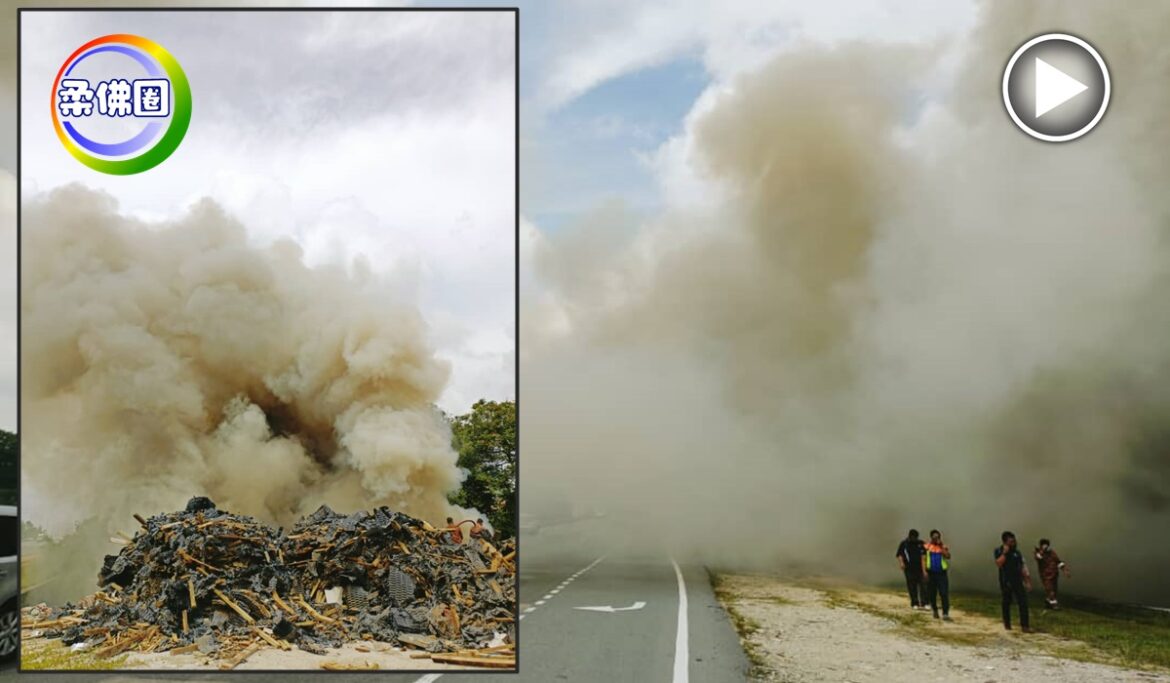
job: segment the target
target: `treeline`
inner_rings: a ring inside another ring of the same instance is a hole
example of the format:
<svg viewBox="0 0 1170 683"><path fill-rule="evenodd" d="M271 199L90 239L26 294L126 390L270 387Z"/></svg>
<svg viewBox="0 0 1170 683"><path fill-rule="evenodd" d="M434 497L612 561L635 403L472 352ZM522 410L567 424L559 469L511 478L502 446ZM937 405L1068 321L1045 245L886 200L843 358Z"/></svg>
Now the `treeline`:
<svg viewBox="0 0 1170 683"><path fill-rule="evenodd" d="M458 465L469 473L460 490L449 498L450 503L479 510L491 524L499 537L515 537L517 525L517 414L515 401L500 402L481 400L473 405L469 413L449 418L453 437L453 446L458 453Z"/></svg>

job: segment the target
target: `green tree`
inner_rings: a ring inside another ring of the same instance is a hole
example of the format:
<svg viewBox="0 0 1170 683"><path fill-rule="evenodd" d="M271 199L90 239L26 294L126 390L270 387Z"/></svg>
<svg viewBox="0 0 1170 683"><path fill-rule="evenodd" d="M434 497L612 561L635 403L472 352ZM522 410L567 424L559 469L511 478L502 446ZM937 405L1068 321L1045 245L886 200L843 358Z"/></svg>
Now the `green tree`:
<svg viewBox="0 0 1170 683"><path fill-rule="evenodd" d="M516 532L517 426L517 412L514 400L500 402L481 400L473 405L469 413L451 418L453 446L458 453L458 465L469 472L461 489L449 498L453 504L474 508L485 514L500 537L514 536Z"/></svg>

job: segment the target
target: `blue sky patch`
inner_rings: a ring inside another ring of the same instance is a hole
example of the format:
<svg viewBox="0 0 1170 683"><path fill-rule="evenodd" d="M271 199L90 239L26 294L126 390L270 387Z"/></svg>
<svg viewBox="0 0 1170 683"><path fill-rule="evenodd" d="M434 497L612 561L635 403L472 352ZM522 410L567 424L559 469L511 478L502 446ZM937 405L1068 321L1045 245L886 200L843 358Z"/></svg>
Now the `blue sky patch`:
<svg viewBox="0 0 1170 683"><path fill-rule="evenodd" d="M522 204L524 212L543 230L556 230L573 217L582 215L602 202L619 200L635 211L646 211L658 206L658 194L653 177L638 155L652 152L668 139L681 131L683 119L710 80L698 58L687 57L606 81L537 121L529 121L522 132Z"/></svg>

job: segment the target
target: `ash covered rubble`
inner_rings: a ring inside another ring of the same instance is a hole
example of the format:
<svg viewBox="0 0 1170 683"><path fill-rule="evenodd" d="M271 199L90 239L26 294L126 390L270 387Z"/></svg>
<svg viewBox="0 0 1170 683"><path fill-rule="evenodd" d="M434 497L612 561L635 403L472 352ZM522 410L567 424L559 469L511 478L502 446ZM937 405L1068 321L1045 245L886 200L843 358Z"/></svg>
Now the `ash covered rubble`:
<svg viewBox="0 0 1170 683"><path fill-rule="evenodd" d="M209 498L192 498L184 511L138 520L143 527L117 555L106 556L98 578L101 590L77 603L58 608L26 608L24 627L69 645L84 643L101 657L126 652L198 651L216 658L239 660L262 647L298 648L320 654L351 641L378 641L432 652L463 652L515 641L515 546L511 539L497 548L482 540L456 545L443 530L385 507L343 515L323 506L288 530L272 528L254 519L218 510Z"/></svg>

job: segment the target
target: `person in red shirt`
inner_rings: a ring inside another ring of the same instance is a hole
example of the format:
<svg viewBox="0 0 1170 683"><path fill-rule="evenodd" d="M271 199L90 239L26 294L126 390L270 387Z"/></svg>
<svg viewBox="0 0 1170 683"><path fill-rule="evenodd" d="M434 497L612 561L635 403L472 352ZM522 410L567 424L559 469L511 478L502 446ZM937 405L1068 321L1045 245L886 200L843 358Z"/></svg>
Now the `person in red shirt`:
<svg viewBox="0 0 1170 683"><path fill-rule="evenodd" d="M493 538L493 536L490 530L486 529L482 518L478 518L471 529L470 534L471 538L476 539L482 539L490 543Z"/></svg>
<svg viewBox="0 0 1170 683"><path fill-rule="evenodd" d="M448 517L446 520L447 524L448 536L451 541L456 544L463 544L463 535L460 526L455 524L452 517Z"/></svg>
<svg viewBox="0 0 1170 683"><path fill-rule="evenodd" d="M1059 609L1058 598L1058 581L1062 572L1067 579L1070 574L1068 567L1051 547L1049 539L1043 537L1034 549L1034 556L1038 564L1038 570L1046 596L1046 609Z"/></svg>

